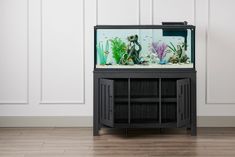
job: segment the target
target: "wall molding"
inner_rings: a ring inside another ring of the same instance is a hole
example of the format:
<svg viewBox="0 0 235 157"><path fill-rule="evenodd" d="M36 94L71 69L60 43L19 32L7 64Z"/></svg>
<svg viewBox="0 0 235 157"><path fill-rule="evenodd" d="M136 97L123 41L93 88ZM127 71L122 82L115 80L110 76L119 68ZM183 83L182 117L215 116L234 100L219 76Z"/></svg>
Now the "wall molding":
<svg viewBox="0 0 235 157"><path fill-rule="evenodd" d="M41 47L40 56L40 99L39 104L74 104L85 104L85 97L86 93L85 86L85 0L82 0L82 6L83 4L82 11L82 30L83 34L82 41L83 60L83 95L83 100L81 101L51 101L43 100L43 4L43 0L40 0L40 11L41 31L40 35L41 39L40 43L41 41L40 49Z"/></svg>
<svg viewBox="0 0 235 157"><path fill-rule="evenodd" d="M209 47L209 39L210 33L211 19L210 21L211 17L211 0L207 0L207 18L206 35L205 34L206 42L205 44L206 46L205 49L206 47L205 53L206 51L205 56L205 104L208 105L216 105L220 104L235 105L235 102L222 102L224 101L214 102L217 100L215 100L212 102L211 103L212 99L209 99L208 96L209 91L208 88L208 71L209 71L207 63L209 63L208 60L208 54L210 50Z"/></svg>
<svg viewBox="0 0 235 157"><path fill-rule="evenodd" d="M151 5L150 3L151 7L150 9L151 13L151 24L154 25L154 12L153 14L154 6L154 0L151 0Z"/></svg>
<svg viewBox="0 0 235 157"><path fill-rule="evenodd" d="M151 20L152 24L153 26L155 23L154 19L155 15L154 12L154 6L156 2L155 1L157 0L151 0L151 9L152 13L151 18L152 22Z"/></svg>
<svg viewBox="0 0 235 157"><path fill-rule="evenodd" d="M141 15L140 17L141 13L141 9L140 5L141 1L140 3L141 0L137 0L137 9L138 7L137 11L138 9L137 14L138 14L137 23L139 26L141 23ZM99 18L98 20L99 14L98 16L99 13L99 11L98 2L100 0L96 0L96 25L98 25L98 22Z"/></svg>
<svg viewBox="0 0 235 157"><path fill-rule="evenodd" d="M138 0L137 4L138 6L138 14L137 12L138 16L138 22L137 22L140 26L141 22L141 5L140 4L141 2L140 1L142 0Z"/></svg>
<svg viewBox="0 0 235 157"><path fill-rule="evenodd" d="M27 16L26 14L27 18L27 29L26 27L27 31L26 35L27 37L27 51L26 49L27 53L27 72L26 76L27 74L26 79L27 77L26 82L26 100L20 101L0 101L0 105L17 105L15 104L25 105L29 104L29 0L25 0L27 1Z"/></svg>
<svg viewBox="0 0 235 157"><path fill-rule="evenodd" d="M61 116L0 116L0 127L92 127L93 125L93 117L91 116L65 116L67 117ZM235 127L235 116L198 116L197 119L198 123L197 127Z"/></svg>
<svg viewBox="0 0 235 157"><path fill-rule="evenodd" d="M151 21L152 19L152 25L158 22L161 22L157 19L158 20L154 20L156 15L153 13L157 13L155 12L154 11L154 5L158 3L155 1L159 1L157 0L151 0L151 8L150 9L152 12ZM194 5L193 8L193 22L195 26L196 24L196 0L192 0Z"/></svg>

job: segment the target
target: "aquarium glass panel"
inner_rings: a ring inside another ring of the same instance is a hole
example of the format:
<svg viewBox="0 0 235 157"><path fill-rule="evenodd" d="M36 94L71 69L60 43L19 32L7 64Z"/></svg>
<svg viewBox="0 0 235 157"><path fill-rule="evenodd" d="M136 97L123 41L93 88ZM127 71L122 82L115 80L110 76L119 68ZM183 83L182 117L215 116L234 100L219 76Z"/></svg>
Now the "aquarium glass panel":
<svg viewBox="0 0 235 157"><path fill-rule="evenodd" d="M192 49L192 33L192 29L180 29L178 28L174 29L170 29L164 28L162 29L97 29L96 34L96 68L194 68L194 55Z"/></svg>

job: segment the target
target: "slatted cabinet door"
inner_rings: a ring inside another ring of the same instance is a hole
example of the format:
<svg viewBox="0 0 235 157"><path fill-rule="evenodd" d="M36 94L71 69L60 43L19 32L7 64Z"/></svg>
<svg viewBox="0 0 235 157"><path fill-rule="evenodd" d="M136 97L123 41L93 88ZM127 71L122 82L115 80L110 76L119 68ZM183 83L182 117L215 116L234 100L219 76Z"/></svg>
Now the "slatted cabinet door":
<svg viewBox="0 0 235 157"><path fill-rule="evenodd" d="M188 79L179 79L181 80L177 80L177 127L183 127L189 124L190 120L190 80Z"/></svg>
<svg viewBox="0 0 235 157"><path fill-rule="evenodd" d="M113 127L114 125L114 82L113 80L105 79L100 79L100 113L101 123L106 126Z"/></svg>

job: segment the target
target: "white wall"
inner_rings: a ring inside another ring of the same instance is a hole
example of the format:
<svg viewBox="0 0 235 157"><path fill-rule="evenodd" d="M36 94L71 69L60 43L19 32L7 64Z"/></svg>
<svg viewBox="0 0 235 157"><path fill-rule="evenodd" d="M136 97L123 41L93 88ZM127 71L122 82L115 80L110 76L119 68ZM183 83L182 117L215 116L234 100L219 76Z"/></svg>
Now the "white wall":
<svg viewBox="0 0 235 157"><path fill-rule="evenodd" d="M235 4L235 0L0 0L0 112L0 116L92 116L93 112L93 82L92 78L93 62L93 26L97 24L130 24L134 25L145 24L159 24L163 21L187 21L191 24L196 25L196 51L197 87L197 107L199 116L235 116L235 72L234 68L235 49L234 45L235 39L235 23L232 19L235 12L233 8Z"/></svg>

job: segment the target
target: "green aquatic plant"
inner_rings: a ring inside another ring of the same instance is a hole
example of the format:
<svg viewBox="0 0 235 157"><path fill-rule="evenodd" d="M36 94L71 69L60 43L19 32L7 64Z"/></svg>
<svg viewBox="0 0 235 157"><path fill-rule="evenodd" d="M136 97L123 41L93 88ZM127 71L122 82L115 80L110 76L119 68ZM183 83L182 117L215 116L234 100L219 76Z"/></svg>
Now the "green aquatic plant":
<svg viewBox="0 0 235 157"><path fill-rule="evenodd" d="M170 45L168 45L168 47L173 53L173 55L169 58L169 62L174 63L186 63L190 62L188 60L189 58L185 52L185 49L187 46L184 42L177 45L176 48L170 41Z"/></svg>
<svg viewBox="0 0 235 157"><path fill-rule="evenodd" d="M101 42L98 43L97 48L98 56L100 63L100 65L105 65L107 62L107 58L109 51L109 42L107 41L106 40L105 49L104 48L103 43Z"/></svg>
<svg viewBox="0 0 235 157"><path fill-rule="evenodd" d="M127 47L125 43L126 42L124 42L119 38L115 38L109 41L111 41L112 53L113 51L113 57L116 62L116 63L120 64L124 64L125 60L128 60L127 54L126 49L127 51ZM122 60L123 63L121 63L121 58Z"/></svg>
<svg viewBox="0 0 235 157"><path fill-rule="evenodd" d="M173 52L176 52L176 49L172 42L170 42L170 45L167 45L169 49L170 48Z"/></svg>
<svg viewBox="0 0 235 157"><path fill-rule="evenodd" d="M179 62L182 63L187 63L189 58L186 54L185 52L185 48L184 45L177 45L177 53L179 57Z"/></svg>

